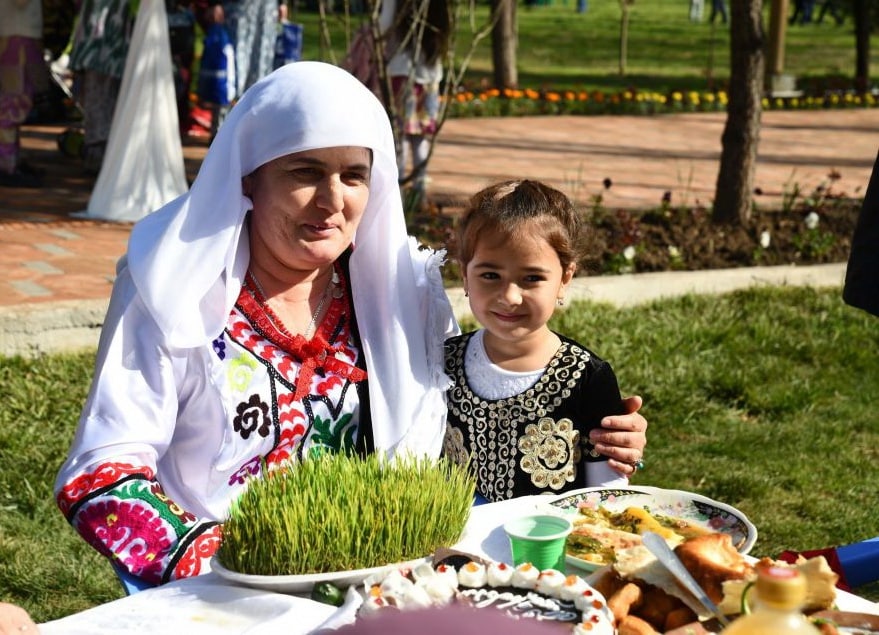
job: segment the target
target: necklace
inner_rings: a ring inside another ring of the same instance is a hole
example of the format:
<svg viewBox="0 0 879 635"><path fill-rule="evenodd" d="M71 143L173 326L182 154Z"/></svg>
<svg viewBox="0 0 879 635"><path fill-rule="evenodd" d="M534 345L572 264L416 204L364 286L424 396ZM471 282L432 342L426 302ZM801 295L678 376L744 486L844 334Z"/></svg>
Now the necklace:
<svg viewBox="0 0 879 635"><path fill-rule="evenodd" d="M318 320L322 313L328 297L338 298L342 296L341 289L337 288L339 281L339 277L334 267L328 283L321 295L319 302L312 315L309 323L304 333L304 338L307 340L313 336ZM280 331L286 335L291 336L277 315L271 309L268 305L268 297L258 279L252 269L248 269L249 274L257 290L261 297L261 303L272 321Z"/></svg>

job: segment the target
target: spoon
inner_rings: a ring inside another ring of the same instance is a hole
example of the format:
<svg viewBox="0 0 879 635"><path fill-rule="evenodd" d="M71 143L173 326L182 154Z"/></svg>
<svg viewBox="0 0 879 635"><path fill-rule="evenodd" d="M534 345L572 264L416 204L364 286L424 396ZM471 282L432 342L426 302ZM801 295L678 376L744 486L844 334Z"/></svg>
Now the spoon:
<svg viewBox="0 0 879 635"><path fill-rule="evenodd" d="M657 559L694 597L704 607L725 627L730 623L727 617L722 613L717 605L710 599L706 593L685 567L681 561L664 539L659 535L653 532L644 532L641 537L644 545Z"/></svg>

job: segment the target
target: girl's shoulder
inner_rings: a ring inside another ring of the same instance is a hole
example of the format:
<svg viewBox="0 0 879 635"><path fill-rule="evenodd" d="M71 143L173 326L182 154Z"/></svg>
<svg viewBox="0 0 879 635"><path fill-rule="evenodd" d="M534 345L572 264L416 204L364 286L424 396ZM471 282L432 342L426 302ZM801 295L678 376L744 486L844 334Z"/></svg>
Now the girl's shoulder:
<svg viewBox="0 0 879 635"><path fill-rule="evenodd" d="M470 332L464 333L449 337L445 341L445 346L447 350L456 348L462 346L466 346L467 342L479 331L472 331Z"/></svg>
<svg viewBox="0 0 879 635"><path fill-rule="evenodd" d="M558 332L553 331L559 338L562 342L562 350L566 349L575 355L584 357L593 363L597 364L605 361L591 349L579 342Z"/></svg>

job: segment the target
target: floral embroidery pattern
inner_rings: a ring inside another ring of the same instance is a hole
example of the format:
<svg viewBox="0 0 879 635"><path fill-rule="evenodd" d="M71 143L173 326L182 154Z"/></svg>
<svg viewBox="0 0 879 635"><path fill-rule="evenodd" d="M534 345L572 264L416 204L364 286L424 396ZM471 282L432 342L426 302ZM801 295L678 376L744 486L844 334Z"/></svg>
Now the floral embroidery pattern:
<svg viewBox="0 0 879 635"><path fill-rule="evenodd" d="M214 351L220 360L224 360L226 355L225 348L226 350L226 342L221 336L212 341L212 347Z"/></svg>
<svg viewBox="0 0 879 635"><path fill-rule="evenodd" d="M354 427L350 425L352 417L351 413L343 415L336 423L330 418L315 417L314 431L311 438L312 445L309 449L309 456L315 457L327 450L338 452L343 450L350 451L354 449Z"/></svg>
<svg viewBox="0 0 879 635"><path fill-rule="evenodd" d="M207 569L207 563L219 548L221 540L221 528L220 524L214 524L206 531L198 535L183 552L174 569L173 579L180 579L199 575Z"/></svg>
<svg viewBox="0 0 879 635"><path fill-rule="evenodd" d="M81 500L96 491L119 481L128 476L138 475L146 479L152 479L154 475L153 471L145 466L137 466L127 463L105 463L97 466L91 471L81 474L64 485L57 495L57 503L63 514L68 516L73 506Z"/></svg>
<svg viewBox="0 0 879 635"><path fill-rule="evenodd" d="M460 429L447 424L443 445L443 454L457 464L463 466L467 464L469 460L469 455L465 447L463 435Z"/></svg>
<svg viewBox="0 0 879 635"><path fill-rule="evenodd" d="M269 406L261 400L259 394L252 394L247 402L240 403L237 408L237 415L233 421L233 429L240 434L243 439L247 440L253 431L257 431L261 437L267 437L270 430Z"/></svg>
<svg viewBox="0 0 879 635"><path fill-rule="evenodd" d="M168 498L158 483L137 471L125 477L131 465L107 463L98 466L91 472L76 478L80 482L99 483L105 481L108 474L123 475L114 486L75 490L80 496L76 499L64 497L74 491L69 484L59 495L59 506L63 497L71 524L98 552L109 557L134 575L154 583L168 582L168 566L179 554L183 556L195 545L200 545L200 550L187 556L189 570L200 572L219 545L216 523L200 523L198 519ZM205 529L207 534L215 534L215 540L197 538Z"/></svg>
<svg viewBox="0 0 879 635"><path fill-rule="evenodd" d="M228 364L227 375L227 380L233 391L242 392L248 388L252 380L254 371L258 368L258 364L252 357L243 355L233 360Z"/></svg>
<svg viewBox="0 0 879 635"><path fill-rule="evenodd" d="M574 429L573 422L565 417L557 422L548 417L543 417L535 424L526 425L524 436L518 440L518 447L521 453L520 466L523 471L531 475L531 480L534 485L541 488L549 487L555 490L561 489L566 483L573 482L576 476L576 465L580 458L579 441L579 433Z"/></svg>

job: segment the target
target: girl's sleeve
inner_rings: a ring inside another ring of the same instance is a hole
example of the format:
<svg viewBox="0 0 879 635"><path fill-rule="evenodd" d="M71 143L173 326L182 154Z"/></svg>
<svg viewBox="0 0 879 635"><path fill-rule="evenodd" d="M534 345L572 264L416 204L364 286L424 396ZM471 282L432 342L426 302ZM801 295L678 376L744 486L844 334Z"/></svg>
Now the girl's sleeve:
<svg viewBox="0 0 879 635"><path fill-rule="evenodd" d="M584 462L607 461L607 457L596 453L594 447L588 439L588 432L601 426L601 421L605 416L623 414L624 410L617 379L610 364L593 356L591 371L585 382L578 406L579 416L578 427L581 432L581 446Z"/></svg>
<svg viewBox="0 0 879 635"><path fill-rule="evenodd" d="M92 385L68 456L55 481L56 502L69 523L96 550L133 575L155 584L204 572L219 543L219 523L198 518L172 501L156 479L157 463L174 436L178 402L177 379L184 370L183 363L158 346L157 328L138 302L131 279L123 272L118 278L102 332Z"/></svg>
<svg viewBox="0 0 879 635"><path fill-rule="evenodd" d="M581 428L581 445L583 473L585 478L585 487L626 487L629 479L608 466L608 457L597 453L588 437L588 431L600 427L601 421L605 416L623 414L624 410L617 379L609 363L603 360L597 362L585 385L585 393L581 403L586 409L583 420L586 425Z"/></svg>

